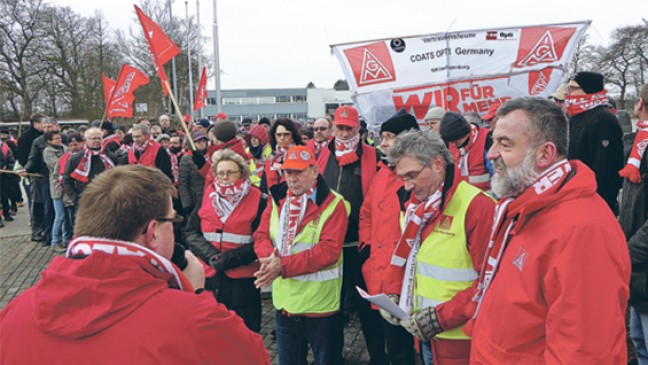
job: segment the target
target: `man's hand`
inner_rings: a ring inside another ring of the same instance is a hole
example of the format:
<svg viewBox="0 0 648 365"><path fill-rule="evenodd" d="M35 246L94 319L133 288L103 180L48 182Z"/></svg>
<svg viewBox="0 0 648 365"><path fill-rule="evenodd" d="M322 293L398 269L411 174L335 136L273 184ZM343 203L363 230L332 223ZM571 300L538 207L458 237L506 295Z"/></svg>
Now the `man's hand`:
<svg viewBox="0 0 648 365"><path fill-rule="evenodd" d="M436 313L436 307L427 307L415 313L409 320L401 321L400 325L408 331L408 332L421 341L428 341L438 334L444 331L439 322Z"/></svg>
<svg viewBox="0 0 648 365"><path fill-rule="evenodd" d="M281 259L278 251L276 247L272 254L265 258L260 258L259 261L261 265L260 270L254 274L256 278L255 284L256 288L260 288L264 286L270 285L276 278L280 276L281 270Z"/></svg>
<svg viewBox="0 0 648 365"><path fill-rule="evenodd" d="M187 267L183 271L184 275L188 278L193 287L194 291L201 288L204 288L205 284L205 275L203 267L199 261L191 251L185 250L184 252L187 263Z"/></svg>
<svg viewBox="0 0 648 365"><path fill-rule="evenodd" d="M383 309L380 309L379 311L381 315L386 321L392 325L396 326L400 325L400 319L396 317L387 311ZM399 300L399 296L394 294L391 294L387 297L398 306Z"/></svg>
<svg viewBox="0 0 648 365"><path fill-rule="evenodd" d="M23 177L27 177L28 175L27 171L23 169L16 171L19 176Z"/></svg>

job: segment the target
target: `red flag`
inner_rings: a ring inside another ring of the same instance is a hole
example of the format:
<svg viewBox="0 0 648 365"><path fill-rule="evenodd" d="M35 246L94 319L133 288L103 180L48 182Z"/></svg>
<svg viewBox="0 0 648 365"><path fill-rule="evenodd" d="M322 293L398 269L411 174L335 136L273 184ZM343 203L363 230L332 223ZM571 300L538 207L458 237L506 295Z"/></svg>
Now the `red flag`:
<svg viewBox="0 0 648 365"><path fill-rule="evenodd" d="M104 92L104 96L106 105L107 108L109 104L110 103L110 99L114 89L116 81L107 77L105 74L102 74Z"/></svg>
<svg viewBox="0 0 648 365"><path fill-rule="evenodd" d="M147 16L143 12L137 5L134 5L137 14L143 29L144 34L154 61L155 69L161 81L165 96L169 94L166 85L168 78L163 67L167 62L180 53L180 49L175 44L164 32L159 25L154 22Z"/></svg>
<svg viewBox="0 0 648 365"><path fill-rule="evenodd" d="M208 96L206 85L206 69L207 68L203 67L201 76L196 93L195 101L194 106L194 111L198 110L205 106L205 101Z"/></svg>
<svg viewBox="0 0 648 365"><path fill-rule="evenodd" d="M133 93L139 87L149 83L149 78L141 71L131 66L124 64L121 69L114 88L108 107L108 118L119 117L133 117L133 111L132 104L135 97Z"/></svg>

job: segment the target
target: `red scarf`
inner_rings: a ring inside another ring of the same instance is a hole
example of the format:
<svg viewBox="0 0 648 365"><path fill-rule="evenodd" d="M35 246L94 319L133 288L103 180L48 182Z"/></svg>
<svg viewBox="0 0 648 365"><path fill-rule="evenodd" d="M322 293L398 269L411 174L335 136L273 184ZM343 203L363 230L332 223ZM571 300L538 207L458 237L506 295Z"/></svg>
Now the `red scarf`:
<svg viewBox="0 0 648 365"><path fill-rule="evenodd" d="M291 148L294 147L294 144L287 146L282 146L278 143L275 148L275 152L274 156L270 156L269 158L271 161L270 170L275 171L281 175L281 170L280 168L284 161L286 152Z"/></svg>
<svg viewBox="0 0 648 365"><path fill-rule="evenodd" d="M308 191L298 196L296 196L289 190L280 214L279 225L279 235L280 239L278 243L278 248L281 256L289 256L291 253L291 247L297 232L297 230L302 221L306 211L308 200L313 193L315 187L311 187Z"/></svg>
<svg viewBox="0 0 648 365"><path fill-rule="evenodd" d="M345 166L359 160L359 156L357 155L356 150L360 140L359 138L359 134L356 134L355 136L347 140L343 140L336 137L335 140L335 153L337 161L339 166Z"/></svg>
<svg viewBox="0 0 648 365"><path fill-rule="evenodd" d="M89 174L91 170L92 156L99 156L104 165L106 171L107 170L113 168L115 163L103 153L102 154L102 149L98 150L92 150L88 148L84 144L83 151L83 156L76 168L70 175L73 178L78 181L85 183L89 183Z"/></svg>
<svg viewBox="0 0 648 365"><path fill-rule="evenodd" d="M179 159L184 153L185 152L181 149L178 153L174 154L168 149L167 150L168 154L170 158L171 162L172 169L173 183L176 187L178 185L179 177Z"/></svg>
<svg viewBox="0 0 648 365"><path fill-rule="evenodd" d="M145 150L147 149L149 145L151 145L154 141L151 135L149 135L149 138L139 147L137 147L134 143L133 147L137 153L138 151L140 155L140 156L144 154Z"/></svg>
<svg viewBox="0 0 648 365"><path fill-rule="evenodd" d="M468 139L468 143L463 147L459 148L459 158L457 159L458 163L458 167L460 170L463 177L469 176L468 163L468 157L470 150L476 141L478 136L479 130L475 125L471 123L470 126L470 134Z"/></svg>
<svg viewBox="0 0 648 365"><path fill-rule="evenodd" d="M414 197L407 207L405 217L405 228L396 246L390 264L401 267L405 266L405 273L401 290L400 301L399 306L409 313L413 305L413 293L416 262L416 258L422 242L422 232L429 222L434 222L440 215L444 184L442 183L437 190L423 202L418 202Z"/></svg>
<svg viewBox="0 0 648 365"><path fill-rule="evenodd" d="M220 184L217 179L213 181L214 191L210 195L212 206L216 214L220 219L222 223L225 223L231 213L245 196L249 193L250 187L250 183L248 179L239 179L238 181L228 184Z"/></svg>
<svg viewBox="0 0 648 365"><path fill-rule="evenodd" d="M648 145L648 120L637 123L637 133L634 139L633 145L626 166L618 172L620 176L629 179L632 183L639 184L642 182L641 175L639 168L640 168L641 160Z"/></svg>
<svg viewBox="0 0 648 365"><path fill-rule="evenodd" d="M562 182L573 169L567 160L563 159L544 171L538 178L534 184L517 197L503 197L499 202L496 208L493 227L478 281L477 291L473 298L474 313L472 319L466 324L464 332L471 333L482 302L495 276L500 262L510 238L510 233L517 222L518 212L526 206L545 194L553 194L562 186Z"/></svg>
<svg viewBox="0 0 648 365"><path fill-rule="evenodd" d="M317 153L328 146L328 144L330 141L330 139L319 142L315 141L317 140L313 140L313 143L316 150L315 152Z"/></svg>
<svg viewBox="0 0 648 365"><path fill-rule="evenodd" d="M99 251L126 259L137 259L141 261L143 269L148 272L158 271L167 274L171 274L168 283L170 288L176 288L184 291L193 292L192 284L172 262L155 252L139 244L131 242L84 236L80 236L71 241L68 246L65 257L67 258L79 256L85 257L91 255L94 251ZM140 260L142 258L146 260Z"/></svg>
<svg viewBox="0 0 648 365"><path fill-rule="evenodd" d="M567 107L567 114L571 117L587 111L599 106L604 105L609 105L609 101L607 95L607 90L603 90L597 93L582 95L570 95L565 97L565 104Z"/></svg>

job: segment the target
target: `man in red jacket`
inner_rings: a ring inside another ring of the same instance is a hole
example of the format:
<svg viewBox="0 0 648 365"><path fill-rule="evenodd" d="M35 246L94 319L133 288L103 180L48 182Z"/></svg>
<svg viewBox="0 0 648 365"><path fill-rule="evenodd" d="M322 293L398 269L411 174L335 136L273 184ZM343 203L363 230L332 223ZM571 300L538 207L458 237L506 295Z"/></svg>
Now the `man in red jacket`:
<svg viewBox="0 0 648 365"><path fill-rule="evenodd" d="M315 365L336 364L331 358L335 349L330 345L335 334L334 324L340 307L342 280L342 246L347 226L350 207L341 195L330 189L320 175L313 151L304 146L294 146L286 152L286 158L281 167L286 178L285 182L273 185L270 189L271 197L254 237L256 251L261 267L255 274L257 288L272 284L272 297L276 312L277 347L280 365L306 364L307 344L311 346Z"/></svg>
<svg viewBox="0 0 648 365"><path fill-rule="evenodd" d="M394 247L401 235L400 224L400 217L401 213L399 195L407 194L392 167L385 161L379 162L380 169L374 178L371 186L360 209L359 234L359 250L369 256L362 266L362 271L367 287L367 292L372 295L383 293L383 288ZM413 340L411 335L400 326L395 326L386 321L382 320L389 361L392 365L403 364L414 364ZM415 117L404 111L400 111L381 125L380 134L380 146L383 153L387 154L401 132L413 129L420 130Z"/></svg>
<svg viewBox="0 0 648 365"><path fill-rule="evenodd" d="M627 356L625 322L626 305L629 297L630 261L624 235L606 203L597 193L594 173L580 161L567 161L568 137L568 123L562 110L548 99L522 98L509 101L498 110L499 119L493 134L493 145L487 156L493 161L496 173L492 182L494 192L502 198L498 206L489 246L479 280L478 289L474 298L475 305L474 322L465 328L467 333L472 333L471 364L625 364Z"/></svg>
<svg viewBox="0 0 648 365"><path fill-rule="evenodd" d="M169 260L174 252L173 224L178 218L172 208L172 196L175 190L170 180L157 170L143 166L122 166L104 172L88 186L81 197L75 230L77 235L70 243L65 257L56 257L43 273L40 282L17 297L0 313L0 364L82 363L95 364L271 364L260 336L249 331L240 318L215 301L211 293L199 290L204 284L204 271L195 257L186 250L187 267L183 272Z"/></svg>
<svg viewBox="0 0 648 365"><path fill-rule="evenodd" d="M412 317L407 320L401 321L381 310L381 314L389 322L395 325L399 324L420 340L424 365L467 364L470 351L470 338L462 333L462 327L470 318L468 314L478 275L487 245L485 238L490 231L495 204L483 191L461 180L461 175L443 141L435 132L408 132L400 135L389 151L389 162L395 166L395 173L403 182L404 189L411 192L410 200L403 203L406 208L402 232L393 252L389 276L383 290L396 303Z"/></svg>
<svg viewBox="0 0 648 365"><path fill-rule="evenodd" d="M149 128L143 124L135 124L132 129L133 146L129 152L127 158L128 164L132 165L137 164L157 168L172 180L173 180L173 176L171 160L166 150L158 143L154 140L149 132Z"/></svg>

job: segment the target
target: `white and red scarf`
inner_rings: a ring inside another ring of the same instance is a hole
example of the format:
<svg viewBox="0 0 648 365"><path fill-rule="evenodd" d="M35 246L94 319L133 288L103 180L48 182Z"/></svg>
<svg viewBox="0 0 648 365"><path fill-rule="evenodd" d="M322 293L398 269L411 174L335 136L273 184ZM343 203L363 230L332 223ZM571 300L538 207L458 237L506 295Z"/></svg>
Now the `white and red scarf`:
<svg viewBox="0 0 648 365"><path fill-rule="evenodd" d="M313 193L315 187L311 187L308 191L300 195L296 196L289 190L280 214L279 225L279 242L277 242L279 252L281 256L289 256L291 253L291 248L299 226L304 218L307 206L308 200Z"/></svg>
<svg viewBox="0 0 648 365"><path fill-rule="evenodd" d="M149 267L143 268L147 271L155 269L163 273L171 274L169 281L169 287L187 291L194 291L188 280L174 264L167 259L155 252L139 244L131 242L92 237L84 236L80 236L71 241L68 246L65 256L66 258L82 256L84 257L89 256L94 252L100 251L114 256L127 258L132 257L146 258L142 262Z"/></svg>
<svg viewBox="0 0 648 365"><path fill-rule="evenodd" d="M248 179L239 179L238 181L228 184L221 184L215 179L213 185L215 190L210 195L212 206L216 214L220 219L222 223L225 223L230 215L241 201L250 191L250 183Z"/></svg>
<svg viewBox="0 0 648 365"><path fill-rule="evenodd" d="M640 170L639 170L642 158L648 145L648 120L637 123L637 131L629 157L626 166L618 172L620 176L629 179L632 183L639 184L642 182Z"/></svg>
<svg viewBox="0 0 648 365"><path fill-rule="evenodd" d="M565 97L565 104L567 107L567 114L571 117L582 113L602 105L609 105L609 101L606 90L602 90L602 91L595 93L583 95L570 95Z"/></svg>
<svg viewBox="0 0 648 365"><path fill-rule="evenodd" d="M313 143L316 150L316 153L320 153L319 152L327 147L329 142L330 142L330 139L329 139L319 142L313 139Z"/></svg>
<svg viewBox="0 0 648 365"><path fill-rule="evenodd" d="M511 214L511 211L520 212L521 208L547 193L552 194L561 186L563 181L573 169L567 160L563 159L544 171L533 184L517 197L503 197L497 205L490 239L480 273L476 293L472 300L475 307L472 319L466 327L469 334L472 330L482 302L497 272L502 257L510 239L510 232L514 228L518 218L518 214ZM516 209L508 209L513 205Z"/></svg>
<svg viewBox="0 0 648 365"><path fill-rule="evenodd" d="M441 205L443 194L443 188L444 184L441 184L437 191L422 202L415 201L413 197L406 210L405 219L405 227L401 236L397 243L390 264L401 267L405 266L405 271L401 290L399 306L409 314L413 307L413 295L416 261L417 255L422 243L422 234L423 230L430 222L434 222L441 213Z"/></svg>
<svg viewBox="0 0 648 365"><path fill-rule="evenodd" d="M110 169L115 167L113 161L107 156L102 152L102 149L96 150L92 150L88 148L84 144L83 151L83 156L74 171L69 175L74 179L81 182L86 183L89 181L89 174L91 170L92 156L99 156L106 170Z"/></svg>
<svg viewBox="0 0 648 365"><path fill-rule="evenodd" d="M359 156L357 155L356 150L360 141L359 134L356 134L355 136L347 140L343 140L339 138L335 137L335 153L337 161L339 166L344 166L350 164L359 160Z"/></svg>
<svg viewBox="0 0 648 365"><path fill-rule="evenodd" d="M463 177L469 176L468 161L468 156L472 147L476 141L478 137L479 130L476 126L471 123L470 126L470 133L467 144L459 149L458 167Z"/></svg>
<svg viewBox="0 0 648 365"><path fill-rule="evenodd" d="M184 150L181 149L178 153L172 153L168 148L167 150L168 154L170 158L172 169L173 183L176 187L178 185L179 177L179 161L180 157L184 154Z"/></svg>
<svg viewBox="0 0 648 365"><path fill-rule="evenodd" d="M151 135L149 135L149 137L142 145L138 147L138 146L134 144L133 147L140 155L141 156L145 151L154 141Z"/></svg>
<svg viewBox="0 0 648 365"><path fill-rule="evenodd" d="M271 157L271 162L270 169L274 171L281 172L280 168L284 161L286 153L290 148L294 147L294 143L288 146L277 144L275 148L275 155Z"/></svg>

